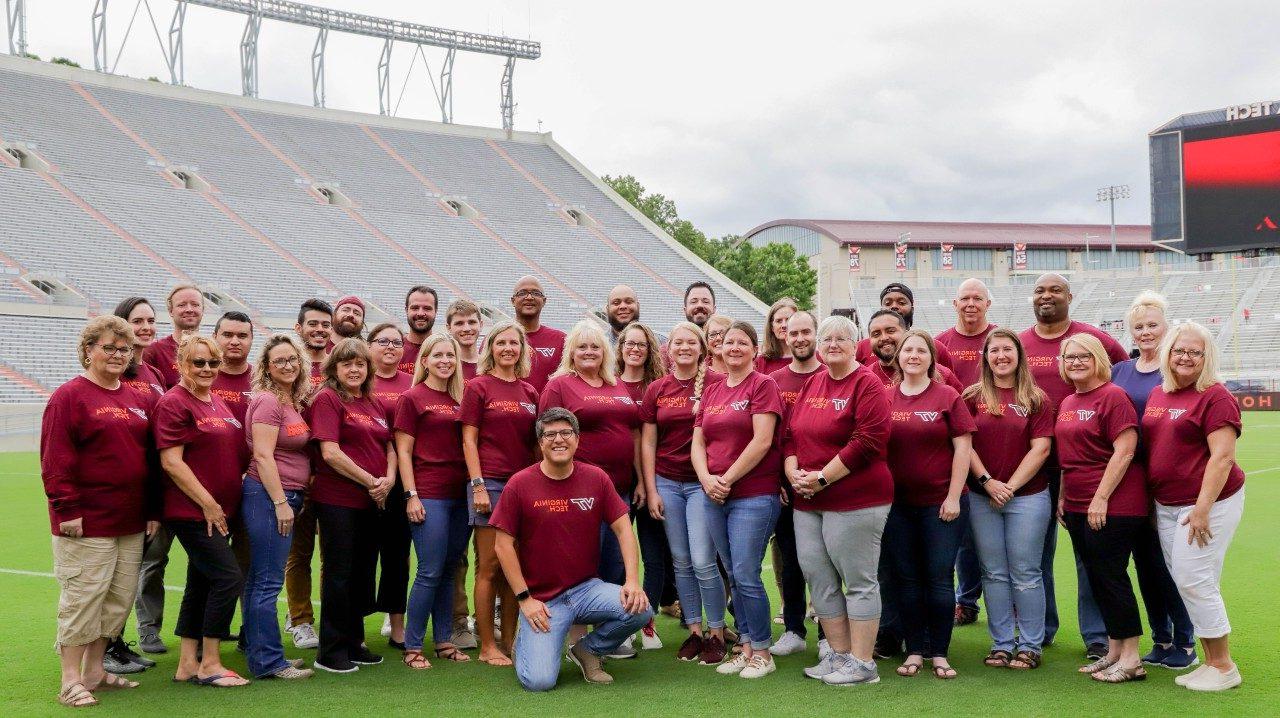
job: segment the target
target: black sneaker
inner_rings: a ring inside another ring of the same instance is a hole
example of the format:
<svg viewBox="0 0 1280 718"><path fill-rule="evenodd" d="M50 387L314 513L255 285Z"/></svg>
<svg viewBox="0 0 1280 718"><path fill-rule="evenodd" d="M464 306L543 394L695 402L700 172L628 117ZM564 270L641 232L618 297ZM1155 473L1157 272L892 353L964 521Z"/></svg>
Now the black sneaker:
<svg viewBox="0 0 1280 718"><path fill-rule="evenodd" d="M953 621L955 626L963 626L970 625L976 622L979 614L979 609L975 606L972 607L960 604L956 604L954 610L954 617Z"/></svg>
<svg viewBox="0 0 1280 718"><path fill-rule="evenodd" d="M139 654L132 649L134 643L130 642L125 642L122 637L117 637L108 647L108 651L113 653L117 657L122 660L126 660L136 664L141 665L145 668L150 668L155 666L156 662Z"/></svg>
<svg viewBox="0 0 1280 718"><path fill-rule="evenodd" d="M902 639L886 633L878 636L873 649L873 659L878 660L882 660L902 654L904 650Z"/></svg>
<svg viewBox="0 0 1280 718"><path fill-rule="evenodd" d="M335 661L331 665L327 665L319 660L314 660L312 666L316 669L327 672L341 674L347 674L357 672L360 666L351 661Z"/></svg>
<svg viewBox="0 0 1280 718"><path fill-rule="evenodd" d="M1100 659L1107 655L1109 651L1108 645L1101 643L1095 643L1087 645L1085 652L1086 659L1090 661L1095 661Z"/></svg>
<svg viewBox="0 0 1280 718"><path fill-rule="evenodd" d="M384 661L383 656L373 653L366 646L362 646L350 655L351 662L360 665L377 665Z"/></svg>
<svg viewBox="0 0 1280 718"><path fill-rule="evenodd" d="M145 670L145 667L141 665L128 660L119 658L108 651L103 655L103 666L105 671L117 675L123 675L139 673Z"/></svg>

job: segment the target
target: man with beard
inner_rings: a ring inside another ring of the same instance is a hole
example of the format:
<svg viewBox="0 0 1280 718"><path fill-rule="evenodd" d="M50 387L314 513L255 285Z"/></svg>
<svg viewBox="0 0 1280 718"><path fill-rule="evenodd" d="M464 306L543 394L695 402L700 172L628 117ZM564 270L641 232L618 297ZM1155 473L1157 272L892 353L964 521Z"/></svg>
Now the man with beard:
<svg viewBox="0 0 1280 718"><path fill-rule="evenodd" d="M323 383L322 367L331 344L333 311L329 304L317 298L312 298L302 302L295 326L295 332L303 344L307 359L310 363L310 376L313 387Z"/></svg>
<svg viewBox="0 0 1280 718"><path fill-rule="evenodd" d="M714 292L710 285L703 281L695 281L686 288L684 299L684 312L686 320L700 327L704 327L707 320L716 313L716 301Z"/></svg>
<svg viewBox="0 0 1280 718"><path fill-rule="evenodd" d="M525 331L528 344L532 352L531 373L525 380L540 394L550 376L558 367L564 350L565 332L541 324L540 317L546 302L546 295L539 280L535 276L527 275L518 280L513 291L511 302L516 314L515 319Z"/></svg>
<svg viewBox="0 0 1280 718"><path fill-rule="evenodd" d="M782 505L774 531L772 558L775 577L781 598L784 632L770 650L773 655L789 655L807 650L805 620L808 603L806 596L806 585L797 554L791 503ZM778 385L788 413L799 395L801 387L821 367L816 352L817 319L808 311L798 310L788 319L786 343L791 355L791 363L769 374Z"/></svg>
<svg viewBox="0 0 1280 718"><path fill-rule="evenodd" d="M619 285L610 290L605 307L606 315L611 331L610 340L615 341L620 333L631 323L640 320L640 308L638 298L634 290L626 285Z"/></svg>
<svg viewBox="0 0 1280 718"><path fill-rule="evenodd" d="M894 361L899 346L908 329L904 318L895 309L879 309L872 315L868 324L868 343L875 359L865 364L883 383L887 389L893 387L899 379ZM936 368L939 379L961 393L965 388L952 371L939 362Z"/></svg>
<svg viewBox="0 0 1280 718"><path fill-rule="evenodd" d="M424 285L418 285L411 288L406 295L405 308L409 331L404 335L403 356L398 370L412 375L421 346L431 332L437 315L438 297L436 290Z"/></svg>
<svg viewBox="0 0 1280 718"><path fill-rule="evenodd" d="M1094 326L1070 319L1069 312L1073 297L1068 280L1058 274L1048 273L1039 277L1033 289L1032 303L1036 324L1019 334L1033 379L1046 394L1049 408L1055 416L1060 402L1075 391L1074 386L1060 378L1058 357L1060 346L1070 336L1080 333L1089 333L1099 338L1113 364L1127 359L1128 355L1114 338ZM1077 555L1076 560L1078 583L1078 614L1081 633L1089 660L1096 660L1107 653L1107 635L1101 614L1095 601L1085 572ZM1054 594L1053 561L1056 549L1057 527L1055 522L1050 521L1042 561L1043 578L1047 602L1044 645L1050 645L1060 625ZM1057 506L1060 484L1056 452L1052 452L1044 465L1050 476L1051 505Z"/></svg>
<svg viewBox="0 0 1280 718"><path fill-rule="evenodd" d="M904 284L898 282L894 282L887 285L881 290L880 299L881 308L897 312L903 319L905 329L912 328L914 321L914 297L911 289ZM855 358L861 364L873 364L873 353L869 336L859 342L855 351ZM952 358L946 346L936 346L938 364L948 369L952 369ZM871 328L868 324L868 335Z"/></svg>
<svg viewBox="0 0 1280 718"><path fill-rule="evenodd" d="M204 307L204 296L198 286L191 284L183 284L172 288L167 299L167 307L174 329L173 334L154 342L144 350L142 360L157 370L162 378L166 389L173 388L179 381L177 366L177 347L184 336L197 332L203 317Z"/></svg>
<svg viewBox="0 0 1280 718"><path fill-rule="evenodd" d="M365 306L362 300L353 294L340 298L334 306L333 329L337 339L352 338L361 338L364 327L365 313Z"/></svg>
<svg viewBox="0 0 1280 718"><path fill-rule="evenodd" d="M962 383L967 386L977 383L980 378L984 345L987 335L997 326L988 322L987 313L992 303L987 285L979 279L971 278L961 283L952 304L956 312L956 325L936 336L935 343L951 352L952 369ZM977 619L982 588L980 567L971 528L966 522L957 558L956 567L957 582L956 591L955 624L959 626L973 624ZM966 493L962 498L962 502L970 501Z"/></svg>

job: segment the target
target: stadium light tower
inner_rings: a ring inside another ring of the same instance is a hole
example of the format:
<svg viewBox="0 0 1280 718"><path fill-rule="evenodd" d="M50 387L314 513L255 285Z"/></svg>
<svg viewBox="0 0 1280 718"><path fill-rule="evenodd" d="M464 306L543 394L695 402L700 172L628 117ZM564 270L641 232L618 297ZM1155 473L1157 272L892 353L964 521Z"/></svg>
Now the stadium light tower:
<svg viewBox="0 0 1280 718"><path fill-rule="evenodd" d="M1119 199L1127 199L1130 195L1130 187L1127 185L1112 185L1097 190L1097 202L1108 202L1110 206L1111 251L1114 256L1116 250L1115 200Z"/></svg>
<svg viewBox="0 0 1280 718"><path fill-rule="evenodd" d="M8 28L9 53L16 56L25 56L27 52L27 36L25 0L6 0L6 20Z"/></svg>

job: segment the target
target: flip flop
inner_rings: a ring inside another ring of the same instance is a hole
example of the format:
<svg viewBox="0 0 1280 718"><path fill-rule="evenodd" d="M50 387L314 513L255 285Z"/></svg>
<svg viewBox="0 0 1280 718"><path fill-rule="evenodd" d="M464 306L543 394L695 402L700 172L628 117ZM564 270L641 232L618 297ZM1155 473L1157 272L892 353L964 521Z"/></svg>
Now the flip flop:
<svg viewBox="0 0 1280 718"><path fill-rule="evenodd" d="M233 671L229 670L221 674L207 677L202 679L196 677L194 680L195 685L223 688L241 687L249 683L239 684L220 684L216 682L224 679L243 678Z"/></svg>

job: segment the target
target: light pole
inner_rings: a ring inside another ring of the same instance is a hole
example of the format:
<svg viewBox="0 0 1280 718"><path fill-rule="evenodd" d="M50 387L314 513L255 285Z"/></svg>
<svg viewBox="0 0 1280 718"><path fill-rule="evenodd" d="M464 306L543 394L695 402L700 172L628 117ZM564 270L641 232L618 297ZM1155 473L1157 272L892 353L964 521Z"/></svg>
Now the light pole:
<svg viewBox="0 0 1280 718"><path fill-rule="evenodd" d="M1111 251L1114 256L1116 250L1115 200L1119 199L1124 199L1130 197L1130 187L1127 185L1112 185L1097 190L1097 202L1109 202L1110 206Z"/></svg>

